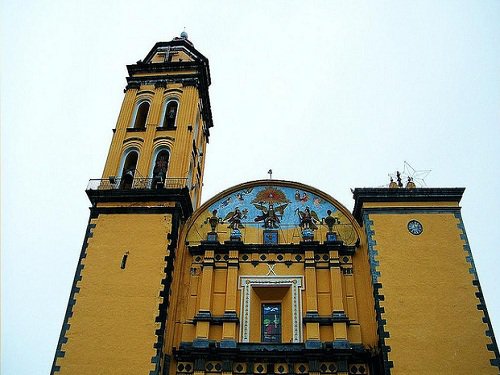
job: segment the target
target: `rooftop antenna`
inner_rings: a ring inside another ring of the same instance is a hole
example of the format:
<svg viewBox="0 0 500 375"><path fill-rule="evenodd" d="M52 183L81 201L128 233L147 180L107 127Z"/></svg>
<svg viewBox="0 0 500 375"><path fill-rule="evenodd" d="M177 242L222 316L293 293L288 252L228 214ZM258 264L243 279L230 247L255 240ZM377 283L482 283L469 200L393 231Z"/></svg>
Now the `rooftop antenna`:
<svg viewBox="0 0 500 375"><path fill-rule="evenodd" d="M269 174L269 179L272 179L272 172L273 174L272 169L269 169L267 173Z"/></svg>

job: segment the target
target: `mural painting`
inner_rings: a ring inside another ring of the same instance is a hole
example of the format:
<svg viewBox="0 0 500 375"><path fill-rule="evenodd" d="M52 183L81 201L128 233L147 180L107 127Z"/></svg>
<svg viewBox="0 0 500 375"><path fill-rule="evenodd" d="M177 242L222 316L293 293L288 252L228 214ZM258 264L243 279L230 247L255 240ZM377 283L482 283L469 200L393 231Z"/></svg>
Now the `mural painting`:
<svg viewBox="0 0 500 375"><path fill-rule="evenodd" d="M206 210L213 215L212 222L222 224L225 230L231 233L231 236L240 236L243 229L266 230L279 230L283 231L294 230L297 236L313 236L313 232L321 229L324 233L333 231L340 232L343 241L347 244L358 239L353 228L349 221L339 210L335 205L310 191L298 189L291 186L282 186L265 185L241 189L230 194L211 204ZM204 225L211 221L205 216ZM218 232L222 232L220 225ZM201 234L200 230L200 237L205 237Z"/></svg>

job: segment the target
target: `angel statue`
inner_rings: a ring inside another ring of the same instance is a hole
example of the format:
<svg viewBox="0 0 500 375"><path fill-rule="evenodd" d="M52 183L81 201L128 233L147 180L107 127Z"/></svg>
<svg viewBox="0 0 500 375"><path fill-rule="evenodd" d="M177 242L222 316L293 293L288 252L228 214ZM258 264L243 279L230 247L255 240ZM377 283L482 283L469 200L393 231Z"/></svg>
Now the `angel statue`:
<svg viewBox="0 0 500 375"><path fill-rule="evenodd" d="M309 207L306 207L304 211L300 211L297 207L296 211L299 217L300 222L299 226L303 229L307 229L316 230L317 228L316 223L319 223L320 221L315 211L310 211Z"/></svg>
<svg viewBox="0 0 500 375"><path fill-rule="evenodd" d="M254 219L255 222L264 221L264 228L278 228L280 223L280 218L279 220L278 214L282 216L285 208L287 207L287 203L276 207L270 202L268 209L262 204L258 204L253 204L256 208L262 211L262 214L258 216Z"/></svg>
<svg viewBox="0 0 500 375"><path fill-rule="evenodd" d="M229 222L229 224L228 228L230 228L234 230L242 228L244 228L243 223L242 225L241 220L247 217L248 210L244 208L243 212L238 209L240 208L236 207L234 211L228 213L224 219L223 221L225 222Z"/></svg>

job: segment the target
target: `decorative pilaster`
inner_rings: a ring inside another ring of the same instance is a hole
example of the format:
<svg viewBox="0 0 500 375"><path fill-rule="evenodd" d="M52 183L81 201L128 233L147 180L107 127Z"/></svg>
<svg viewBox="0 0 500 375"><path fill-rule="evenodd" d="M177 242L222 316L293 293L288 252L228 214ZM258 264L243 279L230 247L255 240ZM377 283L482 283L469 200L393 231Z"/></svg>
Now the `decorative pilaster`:
<svg viewBox="0 0 500 375"><path fill-rule="evenodd" d="M227 264L226 293L225 307L224 318L235 319L237 318L236 311L238 282L238 277L239 259L238 250L229 250L229 258ZM221 346L228 347L236 347L236 321L223 321L223 329Z"/></svg>
<svg viewBox="0 0 500 375"><path fill-rule="evenodd" d="M347 306L347 313L349 320L356 321L358 320L357 304L356 303L355 290L353 273L353 269L352 258L349 256L345 256L342 258L343 266L343 274L345 285L346 296Z"/></svg>
<svg viewBox="0 0 500 375"><path fill-rule="evenodd" d="M317 289L316 268L313 250L305 250L305 284L307 292L306 295L306 307L307 305L306 317L318 317L317 296ZM306 322L306 346L319 346L313 344L320 344L319 322Z"/></svg>
<svg viewBox="0 0 500 375"><path fill-rule="evenodd" d="M347 326L345 321L346 319L343 290L342 285L342 274L340 264L339 254L337 250L333 250L329 252L330 258L330 286L332 302L332 316L334 320L333 325L334 342L339 340L343 341L347 341Z"/></svg>
<svg viewBox="0 0 500 375"><path fill-rule="evenodd" d="M103 173L102 178L107 178L110 176L115 176L118 171L116 170L120 161L123 142L125 138L128 125L134 106L138 88L134 88L126 91L118 119L108 155Z"/></svg>
<svg viewBox="0 0 500 375"><path fill-rule="evenodd" d="M192 149L192 130L188 130L188 125L192 125L194 122L196 114L197 98L196 89L192 87L184 88L178 111L177 120L176 141L174 145L173 156L177 158L177 168L179 176L186 177L188 173L190 164L192 157L192 152L185 152Z"/></svg>
<svg viewBox="0 0 500 375"><path fill-rule="evenodd" d="M156 132L156 128L160 120L159 118L163 99L164 88L160 86L155 86L155 93L150 107L147 124L146 125L146 132L144 138L143 150L141 151L142 156L139 160L137 168L139 172L142 176L149 176L150 164L155 161L150 160L153 156L153 142Z"/></svg>
<svg viewBox="0 0 500 375"><path fill-rule="evenodd" d="M200 307L197 315L196 330L196 342L200 345L208 345L208 341L210 324L211 313L210 309L213 286L214 250L206 250L204 255L202 277L202 282L203 288L201 289L200 300Z"/></svg>

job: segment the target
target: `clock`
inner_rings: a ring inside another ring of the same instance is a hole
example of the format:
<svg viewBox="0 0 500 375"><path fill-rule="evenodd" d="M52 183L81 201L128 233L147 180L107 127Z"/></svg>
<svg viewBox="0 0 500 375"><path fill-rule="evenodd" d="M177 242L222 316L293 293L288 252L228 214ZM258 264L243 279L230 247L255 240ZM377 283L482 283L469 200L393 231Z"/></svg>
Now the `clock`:
<svg viewBox="0 0 500 375"><path fill-rule="evenodd" d="M409 220L407 227L409 232L414 235L419 235L421 234L423 230L423 226L422 225L419 221L415 220L411 220L410 222Z"/></svg>

